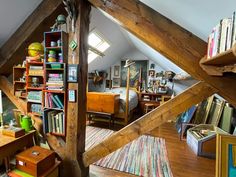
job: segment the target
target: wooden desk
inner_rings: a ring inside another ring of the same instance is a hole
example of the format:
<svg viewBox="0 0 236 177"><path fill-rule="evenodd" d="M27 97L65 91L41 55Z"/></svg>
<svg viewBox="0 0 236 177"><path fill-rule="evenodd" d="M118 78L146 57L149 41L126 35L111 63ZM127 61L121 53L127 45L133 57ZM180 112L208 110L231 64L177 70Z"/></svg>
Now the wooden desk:
<svg viewBox="0 0 236 177"><path fill-rule="evenodd" d="M158 107L158 106L166 101L167 101L172 97L170 96L165 93L141 93L143 92L139 93L139 106L142 113L143 114L147 113L146 112L145 109L145 105L146 103L151 104L153 104L154 107Z"/></svg>
<svg viewBox="0 0 236 177"><path fill-rule="evenodd" d="M14 138L9 136L2 135L1 130L0 131L0 160L3 159L5 160L5 164L7 171L9 168L9 156L13 155L16 151L23 149L25 147L30 147L34 145L34 136L35 130L33 130L18 138Z"/></svg>

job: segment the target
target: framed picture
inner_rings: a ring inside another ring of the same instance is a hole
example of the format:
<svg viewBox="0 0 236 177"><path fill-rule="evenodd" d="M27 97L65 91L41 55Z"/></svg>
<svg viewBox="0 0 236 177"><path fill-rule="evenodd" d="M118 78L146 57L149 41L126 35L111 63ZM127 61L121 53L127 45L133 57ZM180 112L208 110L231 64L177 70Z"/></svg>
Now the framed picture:
<svg viewBox="0 0 236 177"><path fill-rule="evenodd" d="M76 102L76 99L75 90L68 90L68 101L71 102Z"/></svg>
<svg viewBox="0 0 236 177"><path fill-rule="evenodd" d="M113 78L112 86L115 87L120 87L120 78Z"/></svg>
<svg viewBox="0 0 236 177"><path fill-rule="evenodd" d="M216 156L216 177L235 177L236 173L236 136L229 135L217 134Z"/></svg>
<svg viewBox="0 0 236 177"><path fill-rule="evenodd" d="M148 73L149 77L150 77L154 78L155 76L155 70L149 70L149 75Z"/></svg>
<svg viewBox="0 0 236 177"><path fill-rule="evenodd" d="M69 64L68 67L68 77L67 81L70 82L77 82L78 80L78 65L76 64Z"/></svg>
<svg viewBox="0 0 236 177"><path fill-rule="evenodd" d="M112 80L106 80L106 88L112 88Z"/></svg>
<svg viewBox="0 0 236 177"><path fill-rule="evenodd" d="M120 77L120 66L114 66L114 77Z"/></svg>
<svg viewBox="0 0 236 177"><path fill-rule="evenodd" d="M135 64L131 65L130 68L130 87L134 87L136 82L138 81L142 81L142 85L146 85L147 83L147 79L148 73L147 75L148 65L148 60L134 60L135 62ZM127 68L124 68L125 62L126 61L121 61L121 87L126 87L127 73Z"/></svg>

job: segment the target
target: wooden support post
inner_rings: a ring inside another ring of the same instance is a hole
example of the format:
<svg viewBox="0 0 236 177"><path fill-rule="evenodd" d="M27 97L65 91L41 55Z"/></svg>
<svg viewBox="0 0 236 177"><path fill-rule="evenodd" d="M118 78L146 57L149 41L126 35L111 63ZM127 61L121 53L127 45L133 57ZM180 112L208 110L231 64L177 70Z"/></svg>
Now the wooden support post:
<svg viewBox="0 0 236 177"><path fill-rule="evenodd" d="M111 0L107 1L101 0L89 0L95 7L104 11L109 15L116 19L123 27L146 43L154 49L160 53L165 56L178 66L183 69L196 79L204 81L212 86L218 90L220 95L235 106L236 106L236 96L235 92L236 88L236 81L235 83L236 76L230 76L216 77L210 76L199 66L199 62L202 57L206 54L207 47L207 43L202 40L196 36L154 10L143 3L137 0Z"/></svg>
<svg viewBox="0 0 236 177"><path fill-rule="evenodd" d="M14 95L13 90L14 90L13 87L12 83L4 76L0 76L0 88L7 96L11 101L17 108L18 109L24 114L27 112L27 107L26 102L25 102L22 100L18 98Z"/></svg>
<svg viewBox="0 0 236 177"><path fill-rule="evenodd" d="M128 66L127 69L127 77L126 81L127 79L126 88L126 104L125 119L125 125L129 124L128 123L129 111L129 92L130 78L130 66Z"/></svg>
<svg viewBox="0 0 236 177"><path fill-rule="evenodd" d="M113 77L111 77L112 71L112 67L110 67L109 81L109 88L111 91L112 87L112 82L111 78Z"/></svg>
<svg viewBox="0 0 236 177"><path fill-rule="evenodd" d="M78 44L78 47L73 51L69 49L68 61L68 65L73 64L78 66L78 70L77 83L68 83L68 90L74 90L76 95L75 102L68 102L67 115L67 122L66 149L64 162L65 172L65 176L83 177L88 176L89 172L89 168L84 166L82 156L85 150L85 142L86 120L86 105L87 75L87 71L88 65L87 61L88 49L88 44L87 42L89 30L89 24L90 20L89 17L91 8L89 3L85 0L75 0L76 8L79 13L75 23L75 32L70 32L69 37L69 44L72 40Z"/></svg>
<svg viewBox="0 0 236 177"><path fill-rule="evenodd" d="M83 156L85 165L87 166L93 163L111 153L128 143L139 137L141 135L150 131L159 126L168 120L172 120L176 118L176 116L183 112L193 105L198 103L204 99L205 99L216 92L216 89L207 84L203 82L199 82L188 89L155 109L127 126L119 131L115 133L105 140L104 141L85 152Z"/></svg>

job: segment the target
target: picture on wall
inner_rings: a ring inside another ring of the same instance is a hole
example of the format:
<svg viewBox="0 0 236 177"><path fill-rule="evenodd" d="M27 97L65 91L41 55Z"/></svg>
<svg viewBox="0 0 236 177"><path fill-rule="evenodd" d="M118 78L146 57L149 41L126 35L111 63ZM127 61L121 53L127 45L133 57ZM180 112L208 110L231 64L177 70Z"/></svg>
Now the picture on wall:
<svg viewBox="0 0 236 177"><path fill-rule="evenodd" d="M115 87L120 87L120 78L113 78L113 81L112 86Z"/></svg>
<svg viewBox="0 0 236 177"><path fill-rule="evenodd" d="M139 81L140 73L140 67L141 69L141 77L142 83L144 80L146 85L147 81L147 76L148 64L148 60L132 60L135 61L135 64L131 65L130 68L130 87L134 87L135 86L135 82ZM121 87L126 87L127 72L127 68L124 68L125 62L126 61L121 61Z"/></svg>
<svg viewBox="0 0 236 177"><path fill-rule="evenodd" d="M114 77L120 77L120 66L114 66Z"/></svg>
<svg viewBox="0 0 236 177"><path fill-rule="evenodd" d="M78 80L78 65L76 64L69 64L68 67L68 80L66 81L71 82L77 82Z"/></svg>
<svg viewBox="0 0 236 177"><path fill-rule="evenodd" d="M234 177L236 174L236 161L235 157L236 151L236 137L231 135L229 135L217 134L217 138L216 155L216 177Z"/></svg>

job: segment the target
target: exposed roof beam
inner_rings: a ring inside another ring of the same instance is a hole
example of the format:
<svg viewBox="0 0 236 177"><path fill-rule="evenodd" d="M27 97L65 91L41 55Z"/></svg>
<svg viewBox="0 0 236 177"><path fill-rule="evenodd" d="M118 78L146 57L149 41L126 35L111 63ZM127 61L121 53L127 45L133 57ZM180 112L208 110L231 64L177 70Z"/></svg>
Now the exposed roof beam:
<svg viewBox="0 0 236 177"><path fill-rule="evenodd" d="M142 135L150 131L164 123L168 120L175 119L177 115L183 112L193 105L198 103L213 94L216 90L209 85L204 82L199 82L174 98L161 105L154 110L150 112L119 131L113 134L105 140L87 151L83 155L85 165L88 166L93 163L111 153Z"/></svg>
<svg viewBox="0 0 236 177"><path fill-rule="evenodd" d="M51 30L50 29L50 25L51 27L54 23L57 16L58 15L65 12L63 6L63 4L61 0L43 0L42 2L34 11L16 31L2 47L0 50L0 54L2 55L2 58L0 58L0 74L2 74L6 75L12 73L12 68L15 64L22 63L22 62L27 54L27 50L26 50L29 44L33 42L38 41L40 42L43 41L43 32Z"/></svg>
<svg viewBox="0 0 236 177"><path fill-rule="evenodd" d="M159 52L165 56L178 66L183 69L195 78L199 80L203 80L219 90L219 94L236 106L236 96L235 91L236 87L235 76L225 77L213 77L206 74L199 65L199 60L206 54L207 44L199 38L160 14L154 10L142 3L137 0L111 0L107 1L99 0L88 0L96 7L104 11L118 21L122 26L142 40L154 49Z"/></svg>
<svg viewBox="0 0 236 177"><path fill-rule="evenodd" d="M14 91L12 83L4 76L0 76L0 88L3 92L17 108L18 109L23 113L25 114L27 112L26 107L26 102L25 102L21 99L17 98L14 94Z"/></svg>

